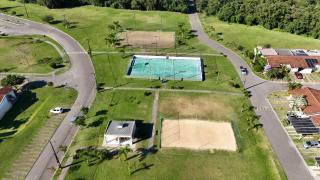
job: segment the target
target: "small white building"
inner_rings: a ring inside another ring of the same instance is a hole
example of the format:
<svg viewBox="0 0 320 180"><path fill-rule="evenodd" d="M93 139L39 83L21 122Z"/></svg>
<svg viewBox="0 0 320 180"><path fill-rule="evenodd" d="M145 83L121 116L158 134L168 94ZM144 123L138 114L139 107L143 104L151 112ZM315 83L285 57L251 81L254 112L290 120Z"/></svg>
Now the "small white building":
<svg viewBox="0 0 320 180"><path fill-rule="evenodd" d="M9 87L5 87L0 89L0 121L5 115L12 107L17 98L13 89Z"/></svg>
<svg viewBox="0 0 320 180"><path fill-rule="evenodd" d="M108 147L131 146L133 145L133 141L136 128L136 124L135 121L119 121L111 120L108 125L104 135L103 146Z"/></svg>

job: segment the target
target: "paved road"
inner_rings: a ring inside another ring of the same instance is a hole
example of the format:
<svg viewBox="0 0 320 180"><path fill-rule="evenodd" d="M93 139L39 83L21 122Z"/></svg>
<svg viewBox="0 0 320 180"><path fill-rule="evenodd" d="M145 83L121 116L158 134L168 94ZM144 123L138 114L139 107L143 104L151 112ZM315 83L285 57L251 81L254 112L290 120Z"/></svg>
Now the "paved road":
<svg viewBox="0 0 320 180"><path fill-rule="evenodd" d="M264 130L267 137L285 172L286 176L291 180L305 180L314 179L300 154L297 150L291 139L283 128L278 119L276 114L272 111L258 110L262 107L269 107L269 109L272 109L271 105L268 102L266 96L273 91L282 90L286 90L288 86L284 83L279 83L267 81L260 78L251 73L246 76L242 76L239 71L239 67L242 66L250 69L248 65L240 57L230 50L224 47L218 43L210 39L203 30L199 18L197 14L190 14L189 19L193 30L195 30L199 40L204 44L212 48L217 52L225 54L234 66L238 72L243 82L245 87L250 91L252 95L250 99L253 106L257 107L256 114L260 116L260 120L263 125Z"/></svg>
<svg viewBox="0 0 320 180"><path fill-rule="evenodd" d="M64 120L58 128L52 138L53 145L57 149L60 144L68 145L77 129L78 128L74 126L69 122L80 113L81 107L90 105L93 101L95 97L96 89L95 72L90 58L86 52L77 41L65 33L50 26L25 20L15 17L8 16L0 13L0 31L16 35L31 35L36 34L41 35L45 35L53 39L61 45L69 56L71 64L71 69L62 75L46 77L36 77L35 79L50 81L54 82L56 86L64 84L77 90L78 94L77 98L71 109ZM26 179L35 180L41 179L42 180L51 179L53 172L47 169L49 167L57 167L53 152L48 143L33 167L29 172ZM63 155L63 153L59 153L60 159Z"/></svg>

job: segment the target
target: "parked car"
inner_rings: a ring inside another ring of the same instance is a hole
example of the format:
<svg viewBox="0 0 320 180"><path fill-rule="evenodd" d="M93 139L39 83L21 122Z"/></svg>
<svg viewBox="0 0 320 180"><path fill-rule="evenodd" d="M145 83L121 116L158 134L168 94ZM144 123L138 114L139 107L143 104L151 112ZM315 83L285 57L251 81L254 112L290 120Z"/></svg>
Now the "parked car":
<svg viewBox="0 0 320 180"><path fill-rule="evenodd" d="M314 141L305 141L303 142L303 146L305 149L314 148L320 148L320 142L318 141L312 140Z"/></svg>
<svg viewBox="0 0 320 180"><path fill-rule="evenodd" d="M303 79L303 75L299 72L295 72L295 75L297 79Z"/></svg>
<svg viewBox="0 0 320 180"><path fill-rule="evenodd" d="M240 66L240 71L242 75L247 75L248 73L248 72L247 68L245 68L242 66Z"/></svg>
<svg viewBox="0 0 320 180"><path fill-rule="evenodd" d="M63 113L64 109L60 107L56 107L50 110L50 112L54 114L59 114Z"/></svg>

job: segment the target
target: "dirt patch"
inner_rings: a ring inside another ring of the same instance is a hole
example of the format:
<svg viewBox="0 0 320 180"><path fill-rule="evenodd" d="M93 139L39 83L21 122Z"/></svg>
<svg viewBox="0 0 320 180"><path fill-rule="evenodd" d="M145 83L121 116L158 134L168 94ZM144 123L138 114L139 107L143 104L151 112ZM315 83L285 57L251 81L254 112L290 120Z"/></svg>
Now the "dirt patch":
<svg viewBox="0 0 320 180"><path fill-rule="evenodd" d="M170 117L175 117L179 116L181 118L209 119L218 120L223 120L232 113L232 108L221 101L213 97L199 97L195 98L183 97L170 97L162 101L159 108L160 112Z"/></svg>
<svg viewBox="0 0 320 180"><path fill-rule="evenodd" d="M121 44L123 46L129 46L137 48L153 49L154 48L169 48L174 46L175 39L174 34L174 32L160 32L136 31L128 31L120 34Z"/></svg>
<svg viewBox="0 0 320 180"><path fill-rule="evenodd" d="M162 122L161 139L161 147L172 147L193 149L202 150L211 149L215 149L232 151L236 151L237 147L236 142L232 128L230 123L224 122L214 122L188 119L184 120L165 120Z"/></svg>

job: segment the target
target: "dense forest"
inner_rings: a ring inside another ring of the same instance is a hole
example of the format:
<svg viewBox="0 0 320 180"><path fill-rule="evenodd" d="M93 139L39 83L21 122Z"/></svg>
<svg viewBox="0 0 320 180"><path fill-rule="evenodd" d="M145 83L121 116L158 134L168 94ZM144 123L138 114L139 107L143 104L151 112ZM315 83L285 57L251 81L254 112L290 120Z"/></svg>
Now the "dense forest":
<svg viewBox="0 0 320 180"><path fill-rule="evenodd" d="M46 6L49 8L56 8L73 7L81 5L91 4L97 6L105 6L109 7L125 9L144 10L163 10L172 11L183 12L187 12L188 8L188 4L189 0L19 0L21 1L25 1L28 3L35 3Z"/></svg>
<svg viewBox="0 0 320 180"><path fill-rule="evenodd" d="M261 25L268 29L273 29L278 28L291 33L300 34L305 34L316 38L320 38L320 0L196 0L197 8L198 11L204 12L209 15L216 15L220 20L230 22L251 25Z"/></svg>

